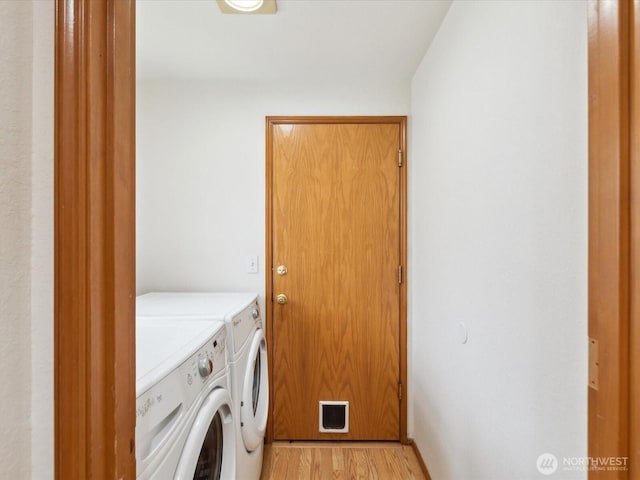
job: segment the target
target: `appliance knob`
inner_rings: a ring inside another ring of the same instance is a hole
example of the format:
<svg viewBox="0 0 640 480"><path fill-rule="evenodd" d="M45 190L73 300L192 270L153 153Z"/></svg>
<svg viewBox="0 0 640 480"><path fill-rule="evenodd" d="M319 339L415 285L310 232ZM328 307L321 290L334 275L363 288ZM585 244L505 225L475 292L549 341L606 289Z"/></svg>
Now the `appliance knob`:
<svg viewBox="0 0 640 480"><path fill-rule="evenodd" d="M212 360L206 357L198 359L198 370L200 374L203 378L205 378L212 373L213 369L213 364Z"/></svg>
<svg viewBox="0 0 640 480"><path fill-rule="evenodd" d="M257 309L255 308L253 308L251 312L251 315L254 320L258 318L259 317L259 313Z"/></svg>

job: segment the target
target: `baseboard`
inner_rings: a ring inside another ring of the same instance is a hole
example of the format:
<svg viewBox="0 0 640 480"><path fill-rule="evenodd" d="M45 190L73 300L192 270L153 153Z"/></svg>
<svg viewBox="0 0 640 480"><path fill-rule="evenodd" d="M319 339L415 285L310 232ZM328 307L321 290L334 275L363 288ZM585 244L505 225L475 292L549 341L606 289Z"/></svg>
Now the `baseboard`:
<svg viewBox="0 0 640 480"><path fill-rule="evenodd" d="M427 480L431 480L429 472L422 456L414 440L408 437L408 443L412 448L415 454L421 469L423 473Z"/></svg>

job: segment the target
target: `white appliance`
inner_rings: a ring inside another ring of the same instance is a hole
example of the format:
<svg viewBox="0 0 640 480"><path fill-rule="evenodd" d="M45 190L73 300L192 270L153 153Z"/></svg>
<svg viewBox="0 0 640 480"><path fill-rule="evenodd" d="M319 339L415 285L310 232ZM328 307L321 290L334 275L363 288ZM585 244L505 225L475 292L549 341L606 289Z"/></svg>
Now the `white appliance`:
<svg viewBox="0 0 640 480"><path fill-rule="evenodd" d="M224 322L183 321L177 322L169 317L148 318L136 320L136 445L137 479L178 480L203 478L224 480L236 478L235 459L236 438L227 359L227 330Z"/></svg>
<svg viewBox="0 0 640 480"><path fill-rule="evenodd" d="M259 480L262 466L263 447L268 411L268 374L266 345L262 320L256 294L252 293L151 293L137 297L136 305L138 318L153 317L164 315L174 318L224 320L227 326L228 338L228 359L231 370L231 394L235 413L236 434L237 480Z"/></svg>

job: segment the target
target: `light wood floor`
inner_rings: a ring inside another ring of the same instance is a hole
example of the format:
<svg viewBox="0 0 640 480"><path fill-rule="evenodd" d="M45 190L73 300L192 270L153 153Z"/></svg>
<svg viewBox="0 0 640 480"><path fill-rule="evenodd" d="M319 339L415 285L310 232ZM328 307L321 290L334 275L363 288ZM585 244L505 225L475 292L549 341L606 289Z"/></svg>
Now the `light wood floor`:
<svg viewBox="0 0 640 480"><path fill-rule="evenodd" d="M349 443L327 442L312 443L306 442L275 442L265 446L261 480L344 480L360 479L383 480L425 480L412 447L395 443Z"/></svg>

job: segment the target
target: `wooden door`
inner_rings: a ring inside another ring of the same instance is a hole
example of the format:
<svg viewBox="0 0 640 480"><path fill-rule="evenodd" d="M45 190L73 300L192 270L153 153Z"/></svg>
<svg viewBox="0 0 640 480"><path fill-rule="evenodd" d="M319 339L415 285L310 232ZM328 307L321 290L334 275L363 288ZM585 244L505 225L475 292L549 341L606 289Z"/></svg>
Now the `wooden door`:
<svg viewBox="0 0 640 480"><path fill-rule="evenodd" d="M271 231L272 291L275 300L280 293L287 296L287 304L272 303L273 402L272 417L275 439L400 440L400 435L401 325L402 205L400 154L404 137L404 119L347 119L334 118L271 122L269 128ZM349 401L349 431L345 433L320 433L319 428L319 401ZM280 265L286 266L286 273L277 270Z"/></svg>

